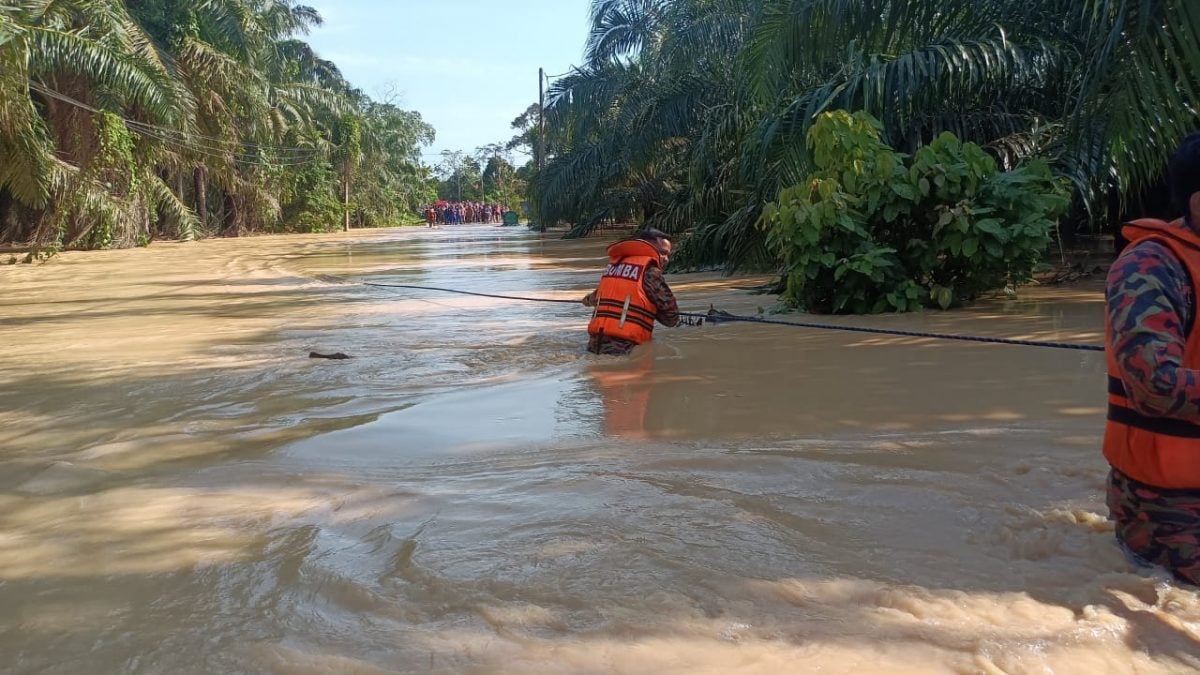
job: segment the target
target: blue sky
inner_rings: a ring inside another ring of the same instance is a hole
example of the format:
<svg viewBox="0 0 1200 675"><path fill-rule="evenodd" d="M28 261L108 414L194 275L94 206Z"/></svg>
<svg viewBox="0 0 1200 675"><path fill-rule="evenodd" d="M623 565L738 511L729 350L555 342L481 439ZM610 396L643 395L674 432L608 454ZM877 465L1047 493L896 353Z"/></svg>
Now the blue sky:
<svg viewBox="0 0 1200 675"><path fill-rule="evenodd" d="M435 143L425 150L427 163L434 164L441 149L472 151L478 146L510 139L514 134L508 124L537 99L537 71L540 65L550 75L563 73L580 62L587 33L590 0L306 0L325 18L325 24L307 39L324 58L334 61L353 84L377 99L392 84L401 97L400 106L417 111L438 131Z"/></svg>

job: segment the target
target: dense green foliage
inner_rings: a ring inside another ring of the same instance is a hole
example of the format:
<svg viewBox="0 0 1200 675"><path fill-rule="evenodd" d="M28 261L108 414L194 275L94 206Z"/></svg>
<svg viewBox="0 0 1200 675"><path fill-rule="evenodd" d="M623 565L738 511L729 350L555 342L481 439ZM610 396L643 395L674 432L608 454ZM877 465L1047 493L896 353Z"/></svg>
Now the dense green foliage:
<svg viewBox="0 0 1200 675"><path fill-rule="evenodd" d="M592 31L586 46L586 63L552 86L546 108L549 163L532 184L532 197L543 220L572 222L574 235L586 233L605 215L623 211L664 230L692 233L676 260L682 264L779 265L758 225L763 206L816 169L804 139L820 113L833 110L866 111L882 122L882 141L909 155L947 131L982 148L1005 169L1039 158L1072 185L1072 220L1099 230L1111 227L1112 209L1159 178L1166 155L1200 120L1200 3L1184 0L593 0Z"/></svg>
<svg viewBox="0 0 1200 675"><path fill-rule="evenodd" d="M990 289L1027 281L1045 249L1056 221L1069 205L1066 186L1052 178L1045 162L1038 160L1006 172L999 171L995 160L974 143L963 143L947 131L909 158L894 151L880 140L880 123L866 113L823 113L809 131L808 146L817 169L800 184L782 189L778 202L766 205L763 216L769 250L785 263L785 300L812 311L864 313L914 310L930 304L945 308Z"/></svg>
<svg viewBox="0 0 1200 675"><path fill-rule="evenodd" d="M254 231L325 230L349 224L390 224L430 197L429 177L419 167L419 148L432 141L433 131L417 114L367 97L347 84L334 64L321 59L299 36L321 21L316 11L289 0L128 0L122 3L87 0L8 0L0 5L0 242L30 242L41 248L122 246L143 243L156 236L189 237L218 233L230 235Z"/></svg>

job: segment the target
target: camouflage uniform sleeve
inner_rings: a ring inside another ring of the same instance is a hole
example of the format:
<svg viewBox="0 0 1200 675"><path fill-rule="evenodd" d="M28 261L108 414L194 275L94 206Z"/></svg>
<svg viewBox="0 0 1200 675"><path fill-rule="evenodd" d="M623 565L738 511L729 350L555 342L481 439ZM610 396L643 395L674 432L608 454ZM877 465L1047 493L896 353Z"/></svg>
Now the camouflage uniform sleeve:
<svg viewBox="0 0 1200 675"><path fill-rule="evenodd" d="M1132 245L1116 260L1108 276L1106 294L1108 318L1111 327L1110 346L1133 407L1141 414L1200 422L1200 371L1184 368L1182 364L1187 335L1196 311L1193 285L1186 270L1169 249L1153 240Z"/></svg>
<svg viewBox="0 0 1200 675"><path fill-rule="evenodd" d="M657 320L664 325L670 327L678 326L680 319L676 300L672 291L668 285L661 270L656 266L647 266L643 281L643 288L648 298L655 306L657 310Z"/></svg>

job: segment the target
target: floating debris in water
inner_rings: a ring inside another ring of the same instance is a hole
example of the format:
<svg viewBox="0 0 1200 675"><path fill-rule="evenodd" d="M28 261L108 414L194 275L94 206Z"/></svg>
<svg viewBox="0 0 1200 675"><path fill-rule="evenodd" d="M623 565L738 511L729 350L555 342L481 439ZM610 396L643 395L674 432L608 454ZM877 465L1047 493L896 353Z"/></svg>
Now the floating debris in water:
<svg viewBox="0 0 1200 675"><path fill-rule="evenodd" d="M329 354L325 354L313 351L309 353L309 358L314 358L336 360L342 360L351 359L352 357L340 352Z"/></svg>

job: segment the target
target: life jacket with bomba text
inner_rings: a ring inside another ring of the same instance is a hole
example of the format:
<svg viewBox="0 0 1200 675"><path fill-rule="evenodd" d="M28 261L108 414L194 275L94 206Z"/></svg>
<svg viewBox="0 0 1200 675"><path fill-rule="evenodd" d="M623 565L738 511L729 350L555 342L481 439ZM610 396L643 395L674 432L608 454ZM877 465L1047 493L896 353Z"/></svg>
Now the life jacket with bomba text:
<svg viewBox="0 0 1200 675"><path fill-rule="evenodd" d="M609 263L600 281L597 293L597 305L588 329L590 334L629 341L639 345L651 340L658 308L646 296L643 285L645 274L649 266L656 265L661 269L662 261L659 251L650 243L642 240L626 240L608 247Z"/></svg>
<svg viewBox="0 0 1200 675"><path fill-rule="evenodd" d="M1137 481L1161 488L1200 488L1200 421L1150 416L1138 412L1128 396L1113 348L1113 327L1106 311L1106 350L1108 381L1108 415L1103 447L1104 456L1113 467ZM1153 241L1166 247L1185 267L1195 287L1200 275L1200 237L1180 220L1172 223L1150 219L1132 221L1123 228L1122 233L1132 245L1146 241ZM1181 365L1188 369L1200 369L1200 311L1194 311L1193 324L1188 332ZM1196 289L1195 297L1200 297L1200 289Z"/></svg>

